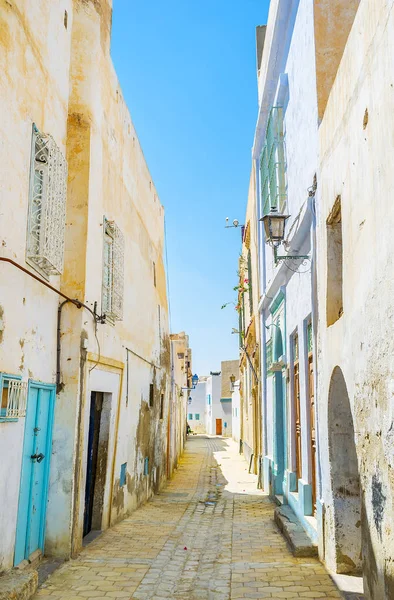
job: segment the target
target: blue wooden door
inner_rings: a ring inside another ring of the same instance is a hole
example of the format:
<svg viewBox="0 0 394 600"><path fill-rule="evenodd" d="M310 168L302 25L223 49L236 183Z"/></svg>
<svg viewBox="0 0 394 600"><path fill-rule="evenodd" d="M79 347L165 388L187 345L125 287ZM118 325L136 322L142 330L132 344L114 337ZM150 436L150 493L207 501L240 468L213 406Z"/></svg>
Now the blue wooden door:
<svg viewBox="0 0 394 600"><path fill-rule="evenodd" d="M29 383L22 463L15 550L14 562L15 566L38 549L44 551L45 523L52 436L53 417L55 393L55 386L34 382Z"/></svg>

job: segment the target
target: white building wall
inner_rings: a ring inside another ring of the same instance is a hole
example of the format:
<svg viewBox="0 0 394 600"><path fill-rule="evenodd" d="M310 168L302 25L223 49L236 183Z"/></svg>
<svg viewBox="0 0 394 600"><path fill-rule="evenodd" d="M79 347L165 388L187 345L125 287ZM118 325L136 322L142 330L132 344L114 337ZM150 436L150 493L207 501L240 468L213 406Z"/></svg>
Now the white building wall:
<svg viewBox="0 0 394 600"><path fill-rule="evenodd" d="M241 437L241 412L240 414L241 406L240 390L239 388L240 384L239 380L234 383L234 390L232 393L232 437L234 441L239 442Z"/></svg>
<svg viewBox="0 0 394 600"><path fill-rule="evenodd" d="M394 5L383 0L361 0L320 128L320 173L318 235L319 311L319 404L325 537L320 552L331 569L344 559L338 554L342 547L339 527L348 528L353 515L337 508L346 498L337 479L341 472L347 473L348 460L336 452L332 444L334 431L328 428L341 415L332 413L333 398L331 394L333 370L339 367L343 374L348 398L338 398L341 403L349 402L354 431L347 434L349 448L356 448L360 485L356 498L362 518L347 531L352 560L359 559L361 542L359 533L361 524L364 591L366 599L388 600L394 597L393 529L394 483L393 477L394 461L394 341L392 316L394 311L393 242L394 217L392 156L394 151L393 126L394 105L393 86L394 58ZM343 260L343 315L328 327L326 317L328 268L330 264L327 252L327 218L339 194L341 198Z"/></svg>
<svg viewBox="0 0 394 600"><path fill-rule="evenodd" d="M0 222L1 256L9 258L36 274L25 262L26 236L29 195L29 183L33 122L42 132L50 133L64 154L66 153L67 120L69 85L70 37L63 26L64 10L70 14L69 23L72 27L72 1L66 0L60 7L59 2L41 3L23 3L23 19L19 18L15 3L2 3L0 18L1 39L0 68L2 73L0 87L1 139L0 150ZM0 268L3 283L0 304L1 325L0 336L0 372L21 376L23 380L32 379L53 384L56 376L56 336L58 296L11 265L3 262ZM0 450L1 454L0 479L0 572L13 564L21 469L22 448L25 420L24 416L17 422L0 424ZM52 277L52 286L59 287L59 277Z"/></svg>
<svg viewBox="0 0 394 600"><path fill-rule="evenodd" d="M187 421L189 425L194 433L207 433L206 420L206 398L208 391L208 378L200 377L196 389L186 393L188 394L187 411ZM196 415L200 415L198 419L196 419Z"/></svg>
<svg viewBox="0 0 394 600"><path fill-rule="evenodd" d="M284 3L274 1L271 5L261 71L265 83L260 87L262 99L255 141L254 156L258 160L263 143L270 106L282 106L284 110L286 167L287 187L287 206L284 211L290 215L286 227L290 254L311 254L312 201L308 196L308 190L312 185L317 168L318 146L318 123L315 64L313 4L310 0L301 0L286 8ZM283 389L285 410L284 441L278 438L275 428L275 406L274 377L268 377L263 401L266 438L263 442L266 452L265 489L272 489L271 484L267 479L272 476L273 467L269 466L275 457L275 444L285 444L285 470L284 485L285 501L290 501L301 520L310 509L298 501L298 495L289 498L291 491L295 490L293 469L295 464L295 448L293 436L294 396L291 381L286 382L286 367L290 367L290 336L297 328L300 342L300 349L304 349L303 336L305 320L312 314L311 283L311 273L310 262L303 266L299 263L274 263L273 250L267 246L260 246L263 287L263 298L261 304L263 315L263 324L270 326L271 331L266 334L274 338L275 323L280 313L271 314L274 304L273 300L282 292L283 296L282 314L280 321L285 359L283 370ZM302 449L303 465L302 480L297 487L311 485L310 455L310 430L308 401L306 385L307 354L300 351L300 385L302 424ZM269 61L276 52L283 53L287 47L289 52L274 63ZM278 248L278 254L286 254L285 247ZM262 200L256 198L258 206ZM311 534L316 538L316 531Z"/></svg>

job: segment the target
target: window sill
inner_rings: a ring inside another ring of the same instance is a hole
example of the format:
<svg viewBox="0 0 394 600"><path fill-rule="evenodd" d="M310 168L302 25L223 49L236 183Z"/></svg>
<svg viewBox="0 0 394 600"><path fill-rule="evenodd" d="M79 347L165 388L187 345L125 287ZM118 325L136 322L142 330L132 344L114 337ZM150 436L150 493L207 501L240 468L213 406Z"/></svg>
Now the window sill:
<svg viewBox="0 0 394 600"><path fill-rule="evenodd" d="M19 418L12 418L0 417L0 423L17 422L19 421Z"/></svg>

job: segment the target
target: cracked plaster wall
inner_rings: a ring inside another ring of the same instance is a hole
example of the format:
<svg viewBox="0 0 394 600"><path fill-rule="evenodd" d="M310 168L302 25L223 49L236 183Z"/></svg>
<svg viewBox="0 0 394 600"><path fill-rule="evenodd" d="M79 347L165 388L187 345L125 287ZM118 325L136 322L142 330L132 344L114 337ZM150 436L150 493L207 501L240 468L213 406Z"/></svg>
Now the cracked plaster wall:
<svg viewBox="0 0 394 600"><path fill-rule="evenodd" d="M362 0L349 37L328 102L320 130L320 166L318 231L319 367L319 404L323 490L326 517L325 528L325 561L330 568L335 568L337 556L335 521L332 517L333 496L328 458L327 403L331 376L336 366L341 368L347 386L354 425L361 490L363 575L366 599L388 600L394 597L394 536L393 532L394 452L394 392L393 343L394 291L392 237L394 218L392 202L392 169L388 158L394 150L391 122L394 111L394 12L392 3L381 0ZM343 250L343 315L329 328L326 324L326 293L327 261L326 220L338 194L342 202Z"/></svg>

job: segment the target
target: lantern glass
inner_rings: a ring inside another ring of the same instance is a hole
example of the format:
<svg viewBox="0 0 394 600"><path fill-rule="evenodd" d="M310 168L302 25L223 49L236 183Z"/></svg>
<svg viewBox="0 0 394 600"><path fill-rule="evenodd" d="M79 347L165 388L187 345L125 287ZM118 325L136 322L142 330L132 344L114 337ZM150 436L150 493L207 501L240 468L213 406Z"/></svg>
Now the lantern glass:
<svg viewBox="0 0 394 600"><path fill-rule="evenodd" d="M264 225L265 234L267 243L275 243L279 244L283 241L285 234L285 222L290 216L278 213L275 209L271 209L271 212L266 215L262 218Z"/></svg>
<svg viewBox="0 0 394 600"><path fill-rule="evenodd" d="M192 377L192 383L193 387L197 385L198 381L198 375L196 374L195 373Z"/></svg>

